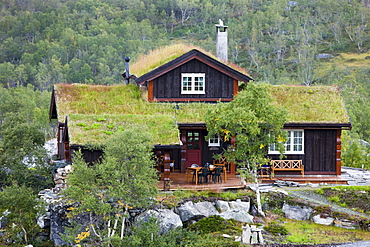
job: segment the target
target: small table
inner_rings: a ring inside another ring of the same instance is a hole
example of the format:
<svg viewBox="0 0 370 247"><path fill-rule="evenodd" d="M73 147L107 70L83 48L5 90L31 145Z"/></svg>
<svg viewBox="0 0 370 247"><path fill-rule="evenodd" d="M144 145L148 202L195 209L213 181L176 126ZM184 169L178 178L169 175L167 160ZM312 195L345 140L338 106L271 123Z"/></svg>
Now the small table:
<svg viewBox="0 0 370 247"><path fill-rule="evenodd" d="M190 180L190 176L192 172L195 172L195 182L197 186L198 182L198 175L199 171L203 168L201 167L187 167L186 169L187 177L187 181L189 184ZM223 181L226 183L226 167L224 166L223 165L224 179ZM210 171L212 171L217 167L212 167L214 168L209 168Z"/></svg>

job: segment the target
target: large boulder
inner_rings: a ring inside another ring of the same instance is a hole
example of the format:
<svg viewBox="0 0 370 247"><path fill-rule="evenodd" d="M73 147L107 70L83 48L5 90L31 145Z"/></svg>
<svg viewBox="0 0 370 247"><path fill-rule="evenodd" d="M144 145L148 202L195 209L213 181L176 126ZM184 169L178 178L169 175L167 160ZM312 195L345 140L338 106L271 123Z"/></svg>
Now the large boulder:
<svg viewBox="0 0 370 247"><path fill-rule="evenodd" d="M247 212L249 212L250 208L250 202L241 201L240 199L235 200L237 201L233 201L229 202L229 205L231 209L239 209L243 210Z"/></svg>
<svg viewBox="0 0 370 247"><path fill-rule="evenodd" d="M328 225L328 226L333 224L333 223L335 219L331 217L329 217L328 215L320 214L319 214L314 216L313 215L312 220L317 224Z"/></svg>
<svg viewBox="0 0 370 247"><path fill-rule="evenodd" d="M212 215L217 215L218 213L216 209L211 202L199 202L194 204L192 201L188 201L183 204L177 208L177 212L179 213L180 217L183 222L193 221L197 221L203 218L208 217Z"/></svg>
<svg viewBox="0 0 370 247"><path fill-rule="evenodd" d="M224 212L220 213L220 216L225 219L234 219L234 220L246 223L253 223L253 216L249 215L247 211L242 209L243 208L235 208Z"/></svg>
<svg viewBox="0 0 370 247"><path fill-rule="evenodd" d="M207 201L202 201L204 202L200 202L194 203L194 207L198 210L200 214L204 215L204 217L208 217L214 215L218 215L218 212L215 207L212 203Z"/></svg>
<svg viewBox="0 0 370 247"><path fill-rule="evenodd" d="M217 200L219 201L216 201L215 205L218 211L221 212L227 211L230 210L229 202L225 201Z"/></svg>
<svg viewBox="0 0 370 247"><path fill-rule="evenodd" d="M313 210L312 208L304 206L303 208L299 206L292 206L288 204L285 203L283 206L282 210L285 215L285 217L289 219L302 220L309 220L311 216L311 214Z"/></svg>
<svg viewBox="0 0 370 247"><path fill-rule="evenodd" d="M149 210L145 212L138 216L137 220L147 222L151 217L155 218L159 220L160 229L159 234L163 234L178 227L182 227L183 225L179 215L175 214L173 210L167 209L159 209L157 210Z"/></svg>

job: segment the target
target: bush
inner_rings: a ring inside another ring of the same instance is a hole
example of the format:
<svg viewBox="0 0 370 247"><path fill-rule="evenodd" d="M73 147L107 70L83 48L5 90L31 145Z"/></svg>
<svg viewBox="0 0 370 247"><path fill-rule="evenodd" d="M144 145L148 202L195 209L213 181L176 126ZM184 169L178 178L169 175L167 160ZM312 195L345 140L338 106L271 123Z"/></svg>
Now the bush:
<svg viewBox="0 0 370 247"><path fill-rule="evenodd" d="M288 230L283 226L275 223L269 223L269 225L264 227L264 231L265 230L273 234L274 235L286 235L288 234Z"/></svg>
<svg viewBox="0 0 370 247"><path fill-rule="evenodd" d="M232 232L231 234L242 230L236 226L238 222L231 220L226 220L221 217L222 216L215 215L205 218L204 218L197 222L189 226L188 227L189 230L198 231L202 234L205 234L217 232L228 232L228 233Z"/></svg>

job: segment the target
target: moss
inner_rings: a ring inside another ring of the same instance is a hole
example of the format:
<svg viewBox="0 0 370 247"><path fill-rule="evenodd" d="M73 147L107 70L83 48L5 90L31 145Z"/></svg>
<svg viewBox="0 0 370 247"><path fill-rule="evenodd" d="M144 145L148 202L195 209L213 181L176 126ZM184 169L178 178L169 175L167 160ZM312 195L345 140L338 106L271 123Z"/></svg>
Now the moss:
<svg viewBox="0 0 370 247"><path fill-rule="evenodd" d="M55 88L59 122L64 122L65 116L69 116L69 125L71 137L71 144L85 144L95 142L100 145L105 139L104 131L111 131L114 135L115 131L128 125L137 125L147 129L153 136L153 145L159 144L166 145L179 144L177 123L204 123L203 117L208 110L213 108L217 105L198 102L177 103L181 110L175 112L173 103L149 103L141 97L142 93L138 87L132 84L126 85L105 86L101 85L83 85L57 84ZM274 103L288 109L288 122L333 123L348 123L349 119L345 111L344 106L337 88L321 86L310 87L290 86L268 86L273 98Z"/></svg>
<svg viewBox="0 0 370 247"><path fill-rule="evenodd" d="M266 227L265 225L264 229L265 230L273 234L274 235L288 235L288 231L285 227L274 222L269 223Z"/></svg>
<svg viewBox="0 0 370 247"><path fill-rule="evenodd" d="M203 234L215 233L216 232L222 233L233 234L239 233L241 232L241 228L239 227L237 222L233 220L226 220L221 217L217 215L216 215L205 218L204 218L197 222L189 226L188 225L188 229L195 231L197 231Z"/></svg>

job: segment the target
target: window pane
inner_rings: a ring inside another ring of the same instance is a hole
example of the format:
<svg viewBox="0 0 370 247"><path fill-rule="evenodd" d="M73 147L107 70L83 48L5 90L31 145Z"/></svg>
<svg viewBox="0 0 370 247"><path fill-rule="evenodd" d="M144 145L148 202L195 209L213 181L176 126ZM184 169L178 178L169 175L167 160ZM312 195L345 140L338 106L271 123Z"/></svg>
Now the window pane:
<svg viewBox="0 0 370 247"><path fill-rule="evenodd" d="M183 91L191 91L192 83L191 77L183 77Z"/></svg>

